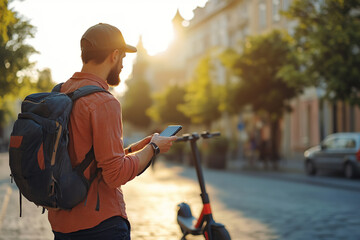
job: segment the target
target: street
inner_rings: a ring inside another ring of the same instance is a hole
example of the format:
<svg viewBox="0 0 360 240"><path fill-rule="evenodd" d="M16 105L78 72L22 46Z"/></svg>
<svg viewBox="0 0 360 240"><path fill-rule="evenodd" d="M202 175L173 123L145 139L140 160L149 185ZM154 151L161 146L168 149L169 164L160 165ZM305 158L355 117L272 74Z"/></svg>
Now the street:
<svg viewBox="0 0 360 240"><path fill-rule="evenodd" d="M233 240L259 240L282 239L286 240L309 239L327 239L356 240L360 239L360 220L359 213L360 191L355 188L341 189L331 184L313 184L306 180L308 176L303 176L304 181L286 181L286 178L279 178L258 174L211 170L205 169L204 173L215 221L225 224ZM149 170L144 174L123 187L129 219L132 225L132 239L147 239L152 240L181 239L181 232L176 222L176 205L184 200L191 205L193 215L198 216L201 210L201 203L195 170L186 166L167 163L159 161L153 170ZM45 214L41 214L41 209L23 199L23 217L19 219L19 197L15 184L10 184L7 155L0 153L0 240L52 239L52 233ZM343 182L348 180L334 178L330 182ZM202 239L201 236L186 238L190 240ZM354 180L350 185L359 184L359 180Z"/></svg>

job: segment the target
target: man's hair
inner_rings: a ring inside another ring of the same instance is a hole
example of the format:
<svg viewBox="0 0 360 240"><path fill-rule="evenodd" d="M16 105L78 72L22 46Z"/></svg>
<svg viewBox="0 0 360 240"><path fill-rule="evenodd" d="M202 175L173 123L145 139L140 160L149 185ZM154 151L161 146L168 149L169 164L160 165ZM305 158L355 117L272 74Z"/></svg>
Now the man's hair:
<svg viewBox="0 0 360 240"><path fill-rule="evenodd" d="M92 60L93 61L98 64L100 64L104 62L105 60L109 55L112 51L113 50L101 50L95 51L83 50L81 54L81 57L84 64L85 64Z"/></svg>
<svg viewBox="0 0 360 240"><path fill-rule="evenodd" d="M95 50L91 47L91 43L87 40L86 39L82 39L81 42L81 49L82 49L81 53L81 57L84 64L88 63L89 61L93 61L98 64L99 64L103 63L108 56L113 50L105 49L107 50Z"/></svg>

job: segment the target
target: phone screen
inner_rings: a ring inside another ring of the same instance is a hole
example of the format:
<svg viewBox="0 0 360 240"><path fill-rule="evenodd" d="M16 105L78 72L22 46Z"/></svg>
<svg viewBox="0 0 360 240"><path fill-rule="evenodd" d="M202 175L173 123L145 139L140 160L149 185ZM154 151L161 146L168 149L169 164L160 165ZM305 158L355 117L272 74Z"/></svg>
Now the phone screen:
<svg viewBox="0 0 360 240"><path fill-rule="evenodd" d="M178 125L171 125L167 127L164 131L160 133L160 136L164 136L167 137L173 136L177 133L182 129L182 126Z"/></svg>

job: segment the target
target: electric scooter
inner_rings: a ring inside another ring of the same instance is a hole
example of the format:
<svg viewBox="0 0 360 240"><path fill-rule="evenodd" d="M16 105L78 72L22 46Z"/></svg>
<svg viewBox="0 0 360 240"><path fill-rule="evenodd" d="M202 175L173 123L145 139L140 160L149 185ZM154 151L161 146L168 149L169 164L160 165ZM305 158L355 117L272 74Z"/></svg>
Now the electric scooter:
<svg viewBox="0 0 360 240"><path fill-rule="evenodd" d="M201 137L205 139L220 136L220 133L212 133L204 132L201 134L194 133L190 134L185 134L177 139L176 142L183 142L190 141L190 143L193 155L194 164L196 171L201 191L200 195L202 199L203 204L203 208L201 212L200 217L197 219L192 215L191 210L189 205L183 202L178 205L177 220L183 234L181 240L187 240L185 238L188 234L195 235L204 235L206 240L231 240L230 236L224 225L214 221L211 210L209 197L206 191L204 178L200 160L200 154L196 142Z"/></svg>

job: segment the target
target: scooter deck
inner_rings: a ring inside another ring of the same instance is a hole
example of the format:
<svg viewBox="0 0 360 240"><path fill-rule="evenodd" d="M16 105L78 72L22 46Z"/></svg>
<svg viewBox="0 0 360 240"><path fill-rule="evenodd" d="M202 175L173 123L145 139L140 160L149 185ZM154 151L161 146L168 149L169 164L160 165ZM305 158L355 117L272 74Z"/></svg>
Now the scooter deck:
<svg viewBox="0 0 360 240"><path fill-rule="evenodd" d="M180 225L181 229L186 232L193 235L201 235L202 233L201 228L195 228L194 224L197 220L195 217L191 216L192 217L187 217L177 216L177 220L179 225Z"/></svg>

